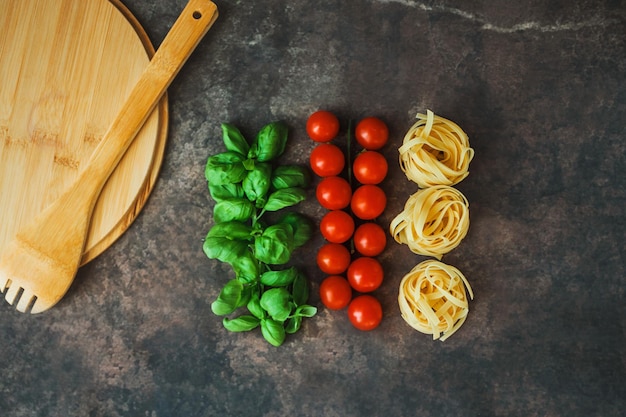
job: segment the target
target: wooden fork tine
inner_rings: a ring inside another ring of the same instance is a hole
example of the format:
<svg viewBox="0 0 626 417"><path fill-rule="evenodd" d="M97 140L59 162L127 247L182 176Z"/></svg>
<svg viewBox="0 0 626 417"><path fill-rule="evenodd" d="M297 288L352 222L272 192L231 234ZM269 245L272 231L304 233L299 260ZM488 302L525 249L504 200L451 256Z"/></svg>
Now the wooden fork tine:
<svg viewBox="0 0 626 417"><path fill-rule="evenodd" d="M15 283L11 283L8 288L6 288L5 298L7 302L11 305L15 305L17 310L24 313L31 309L34 305L37 298L35 294L28 290L21 287Z"/></svg>
<svg viewBox="0 0 626 417"><path fill-rule="evenodd" d="M17 310L21 312L25 312L30 309L37 298L28 282L22 283L15 279L17 277L9 268L9 271L2 270L1 272L3 276L0 279L0 287L2 287L5 299L10 305L15 305Z"/></svg>
<svg viewBox="0 0 626 417"><path fill-rule="evenodd" d="M24 290L22 293L16 306L17 310L23 313L25 313L33 307L36 300L36 295L30 291Z"/></svg>
<svg viewBox="0 0 626 417"><path fill-rule="evenodd" d="M8 287L5 292L5 298L8 303L12 305L14 304L19 294L21 288L17 285L15 283L11 283Z"/></svg>

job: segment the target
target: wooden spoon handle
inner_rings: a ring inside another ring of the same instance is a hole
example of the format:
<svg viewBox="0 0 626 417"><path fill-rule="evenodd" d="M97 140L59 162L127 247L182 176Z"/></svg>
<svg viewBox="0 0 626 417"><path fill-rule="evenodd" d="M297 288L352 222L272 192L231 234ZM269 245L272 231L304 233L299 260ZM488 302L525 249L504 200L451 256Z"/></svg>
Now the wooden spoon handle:
<svg viewBox="0 0 626 417"><path fill-rule="evenodd" d="M198 43L206 33L218 16L216 5L209 0L190 0L166 36L112 124L95 150L83 173L82 177L91 181L95 178L102 179L102 184L96 185L94 193L99 194L102 187L141 128L165 91Z"/></svg>

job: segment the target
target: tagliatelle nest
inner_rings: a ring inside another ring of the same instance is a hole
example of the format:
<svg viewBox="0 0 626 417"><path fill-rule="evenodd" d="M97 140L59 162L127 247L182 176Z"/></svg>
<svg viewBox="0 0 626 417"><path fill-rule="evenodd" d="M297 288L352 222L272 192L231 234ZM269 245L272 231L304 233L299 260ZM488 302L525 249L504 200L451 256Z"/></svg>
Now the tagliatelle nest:
<svg viewBox="0 0 626 417"><path fill-rule="evenodd" d="M427 260L414 267L401 281L398 299L402 317L411 327L425 334L432 334L434 340L439 338L444 341L457 331L465 321L469 311L467 292L472 300L473 293L469 283L461 272L455 267L433 260Z"/></svg>
<svg viewBox="0 0 626 417"><path fill-rule="evenodd" d="M404 210L395 217L390 224L390 233L398 243L407 244L411 251L419 255L432 256L438 259L456 247L467 234L469 227L469 203L463 194L453 187L440 185L423 189L411 195L405 204Z"/></svg>
<svg viewBox="0 0 626 417"><path fill-rule="evenodd" d="M468 175L469 164L474 155L474 150L470 148L468 136L458 125L447 119L437 116L431 111L427 109L427 115L417 113L418 121L409 129L403 140L403 144L399 149L399 160L401 169L409 179L417 183L419 187L424 188L435 185L455 185Z"/></svg>

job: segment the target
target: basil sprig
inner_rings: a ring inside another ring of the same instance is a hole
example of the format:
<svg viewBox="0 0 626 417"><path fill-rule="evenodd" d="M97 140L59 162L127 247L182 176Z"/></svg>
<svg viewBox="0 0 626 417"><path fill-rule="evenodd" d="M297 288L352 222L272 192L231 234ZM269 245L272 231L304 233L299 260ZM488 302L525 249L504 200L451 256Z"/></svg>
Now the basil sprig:
<svg viewBox="0 0 626 417"><path fill-rule="evenodd" d="M306 216L294 211L285 212L275 223L270 223L263 217L266 213L279 211L296 205L305 199L310 177L306 167L294 165L277 165L276 160L285 150L288 134L287 126L281 122L273 122L263 127L250 144L235 126L226 123L221 125L226 151L209 157L205 169L210 194L216 202L213 209L213 223L203 243L203 250L208 257L231 265L236 277L227 282L211 306L213 313L219 316L228 316L243 308L248 310L233 317L223 317L223 327L232 332L250 331L259 327L264 338L272 345L281 346L287 334L295 333L300 329L303 318L313 317L318 311L315 307L307 304L309 293L309 283L303 273L293 266L287 266L294 250L306 243L314 233L314 226Z"/></svg>

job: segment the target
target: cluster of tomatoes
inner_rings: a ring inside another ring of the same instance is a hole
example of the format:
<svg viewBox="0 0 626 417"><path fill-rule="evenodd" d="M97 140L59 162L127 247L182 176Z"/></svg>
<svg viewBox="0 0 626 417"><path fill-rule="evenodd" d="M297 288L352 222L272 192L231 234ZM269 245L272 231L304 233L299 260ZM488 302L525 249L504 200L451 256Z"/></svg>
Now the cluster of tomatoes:
<svg viewBox="0 0 626 417"><path fill-rule="evenodd" d="M320 230L326 242L319 250L316 257L318 266L328 276L320 283L320 299L328 309L340 310L348 306L348 317L355 328L362 330L371 330L377 327L382 319L382 307L377 298L370 294L382 284L384 275L382 266L376 258L386 247L386 232L374 220L383 213L387 203L386 195L379 185L387 175L388 165L384 156L378 152L388 141L388 128L384 122L374 116L360 120L354 131L354 138L362 148L352 162L348 159L348 179L343 176L346 163L344 152L336 145L330 142L337 137L340 127L338 118L331 112L321 110L312 114L307 121L306 130L311 139L319 143L311 152L310 163L313 172L321 178L316 190L316 196L321 206L329 210L320 221ZM358 183L353 189L351 182L353 176ZM353 290L360 294L353 298Z"/></svg>

